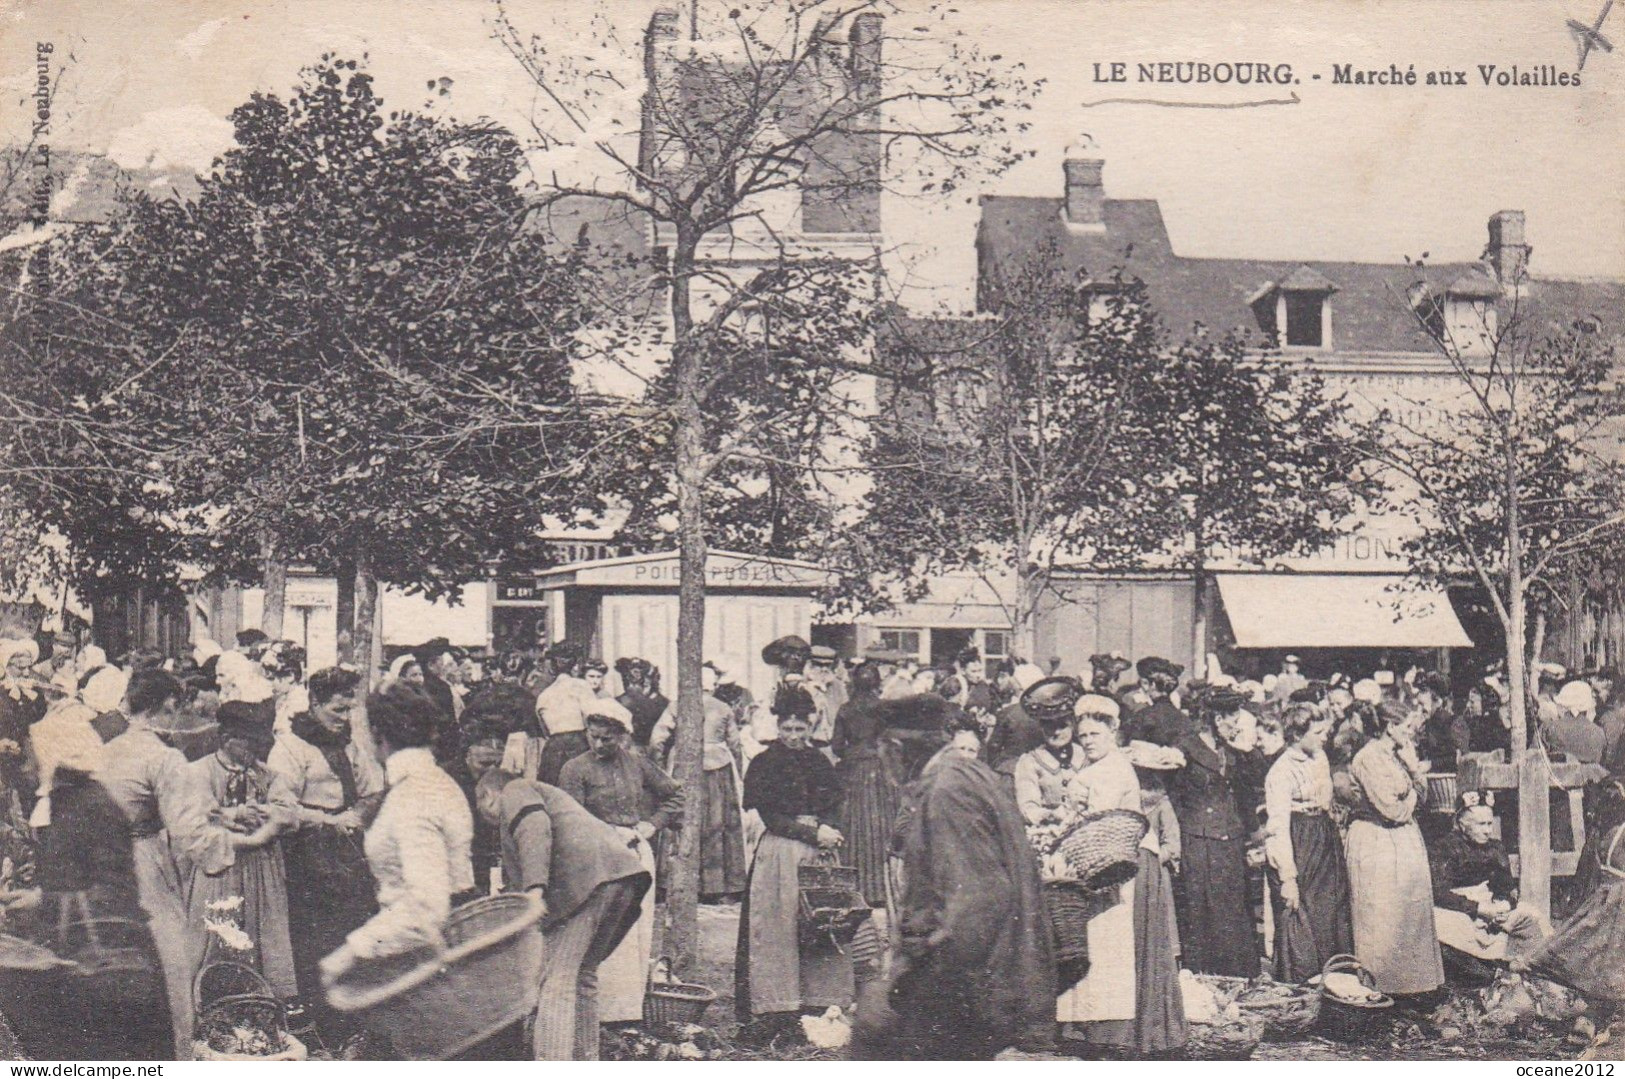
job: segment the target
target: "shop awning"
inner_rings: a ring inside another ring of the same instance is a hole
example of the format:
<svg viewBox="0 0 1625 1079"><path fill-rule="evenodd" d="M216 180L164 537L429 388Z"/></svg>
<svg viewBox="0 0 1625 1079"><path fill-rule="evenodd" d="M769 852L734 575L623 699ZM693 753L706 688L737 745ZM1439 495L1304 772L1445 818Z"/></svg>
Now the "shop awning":
<svg viewBox="0 0 1625 1079"><path fill-rule="evenodd" d="M1471 647L1471 643L1443 590L1421 586L1398 575L1358 574L1292 574L1217 574L1216 579L1237 645L1244 648L1408 648Z"/></svg>

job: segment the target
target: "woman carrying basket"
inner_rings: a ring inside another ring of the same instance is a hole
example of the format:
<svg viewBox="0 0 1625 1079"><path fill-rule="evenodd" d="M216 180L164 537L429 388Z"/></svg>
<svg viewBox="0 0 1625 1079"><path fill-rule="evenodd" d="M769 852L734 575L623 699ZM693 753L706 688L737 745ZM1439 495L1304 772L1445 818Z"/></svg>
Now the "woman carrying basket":
<svg viewBox="0 0 1625 1079"><path fill-rule="evenodd" d="M741 1023L770 1016L792 1019L805 1011L821 1011L830 1006L849 1008L855 995L852 961L830 940L801 942L799 930L799 867L843 846L844 836L835 826L840 802L839 780L827 757L809 743L816 704L805 688L781 684L774 702L779 737L751 762L744 781L744 808L758 810L766 830L757 845L741 914L736 963L736 1006Z"/></svg>
<svg viewBox="0 0 1625 1079"><path fill-rule="evenodd" d="M1139 847L1134 879L1121 886L1119 902L1090 923L1090 975L1061 995L1058 1013L1068 1037L1144 1056L1163 1055L1184 1047L1188 1032L1178 980L1172 901L1155 831L1148 830ZM1103 695L1082 696L1077 705L1076 740L1082 763L1067 796L1079 814L1118 810L1142 813L1140 780L1118 741L1118 704Z"/></svg>
<svg viewBox="0 0 1625 1079"><path fill-rule="evenodd" d="M320 961L324 984L330 985L359 961L438 949L443 945L443 926L451 910L453 896L474 887L470 856L473 829L471 809L456 782L436 765L430 748L442 719L435 701L406 683L398 683L368 697L367 714L384 767L387 791L376 819L366 833L364 848L378 891L379 912L348 935L343 946Z"/></svg>

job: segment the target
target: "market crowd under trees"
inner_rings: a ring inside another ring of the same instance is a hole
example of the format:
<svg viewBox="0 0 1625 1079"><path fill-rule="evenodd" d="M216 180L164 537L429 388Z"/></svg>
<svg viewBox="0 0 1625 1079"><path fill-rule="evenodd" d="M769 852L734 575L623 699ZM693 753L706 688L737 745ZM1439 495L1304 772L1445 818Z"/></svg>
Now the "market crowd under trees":
<svg viewBox="0 0 1625 1079"><path fill-rule="evenodd" d="M4 283L0 498L10 541L51 535L64 539L63 578L86 597L173 582L186 566L216 579L265 584L272 616L290 563L341 581L340 630L354 631L351 654L366 668L378 587L450 597L494 567L546 565L545 532L559 524L625 520L622 539L683 550L684 618L679 627L677 768L680 780L698 774L702 573L705 546L815 559L839 572L827 603L862 611L915 595L942 572L988 573L1017 581L1010 623L1031 654L1031 622L1058 567L1086 562L1102 569L1150 564L1200 575L1219 546L1263 560L1324 545L1358 507L1395 496L1380 484L1384 470L1422 476L1421 501L1455 482L1472 525L1426 540L1426 565L1443 575L1466 558L1454 540L1481 561L1486 585L1506 579L1504 514L1493 457L1477 473L1397 445L1319 380L1269 352L1268 343L1162 324L1141 287L1112 265L1060 273L1052 251L1005 282L985 318L958 322L908 318L884 299L878 256L853 260L800 252L770 234L778 254L740 277L706 269L701 243L760 218L757 200L809 181L824 199L891 192L890 161L828 154L832 142L912 143L916 197L946 197L1024 154L1011 147L1034 87L1015 66L956 42L948 62L910 67L855 51L849 79L816 109L808 86L827 87L825 23L766 40L737 17L726 31L773 60L743 68L698 49L644 91L643 120L665 134L633 155L591 132L594 88L498 15L492 31L554 104L561 135L544 122L527 137L432 107L387 106L376 94L364 61L327 54L287 94L256 93L232 113L235 141L189 198L124 189L106 224L69 230L7 255ZM561 236L553 215L566 200L595 200L671 240L653 259L604 249L584 230ZM1542 470L1531 482L1552 504L1575 505L1575 439L1508 433L1506 411L1485 395L1484 428L1511 453L1537 440ZM1580 538L1546 548L1558 565L1618 533L1613 472L1589 482L1581 515L1553 515ZM577 187L531 173L537 141L597 149L626 188ZM692 784L678 863L677 955L691 957L699 784ZM1596 401L1606 360L1552 364L1589 422L1620 412ZM635 392L611 391L594 373L615 368L633 379ZM1550 434L1575 417L1574 407L1549 408Z"/></svg>

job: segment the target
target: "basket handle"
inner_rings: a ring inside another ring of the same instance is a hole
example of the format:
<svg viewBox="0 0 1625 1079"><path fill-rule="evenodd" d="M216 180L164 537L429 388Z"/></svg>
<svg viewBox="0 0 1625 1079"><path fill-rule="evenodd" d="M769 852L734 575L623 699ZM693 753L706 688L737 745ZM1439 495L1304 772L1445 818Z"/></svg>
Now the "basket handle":
<svg viewBox="0 0 1625 1079"><path fill-rule="evenodd" d="M238 972L247 974L250 981L268 997L278 1001L279 1009L281 1005L280 998L270 984L259 971L244 964L228 960L216 960L205 964L198 971L193 980L192 993L194 1008L200 1012L205 1005L202 996L203 985L205 977L209 972L218 968L231 968Z"/></svg>

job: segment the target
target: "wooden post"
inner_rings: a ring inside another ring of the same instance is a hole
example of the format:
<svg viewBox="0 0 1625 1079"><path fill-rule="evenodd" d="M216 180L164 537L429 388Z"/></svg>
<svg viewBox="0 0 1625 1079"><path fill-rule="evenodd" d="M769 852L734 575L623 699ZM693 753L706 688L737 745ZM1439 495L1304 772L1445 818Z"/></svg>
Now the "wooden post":
<svg viewBox="0 0 1625 1079"><path fill-rule="evenodd" d="M286 577L287 565L275 549L271 534L268 529L262 536L261 550L264 597L260 629L274 640L283 637L286 592Z"/></svg>

